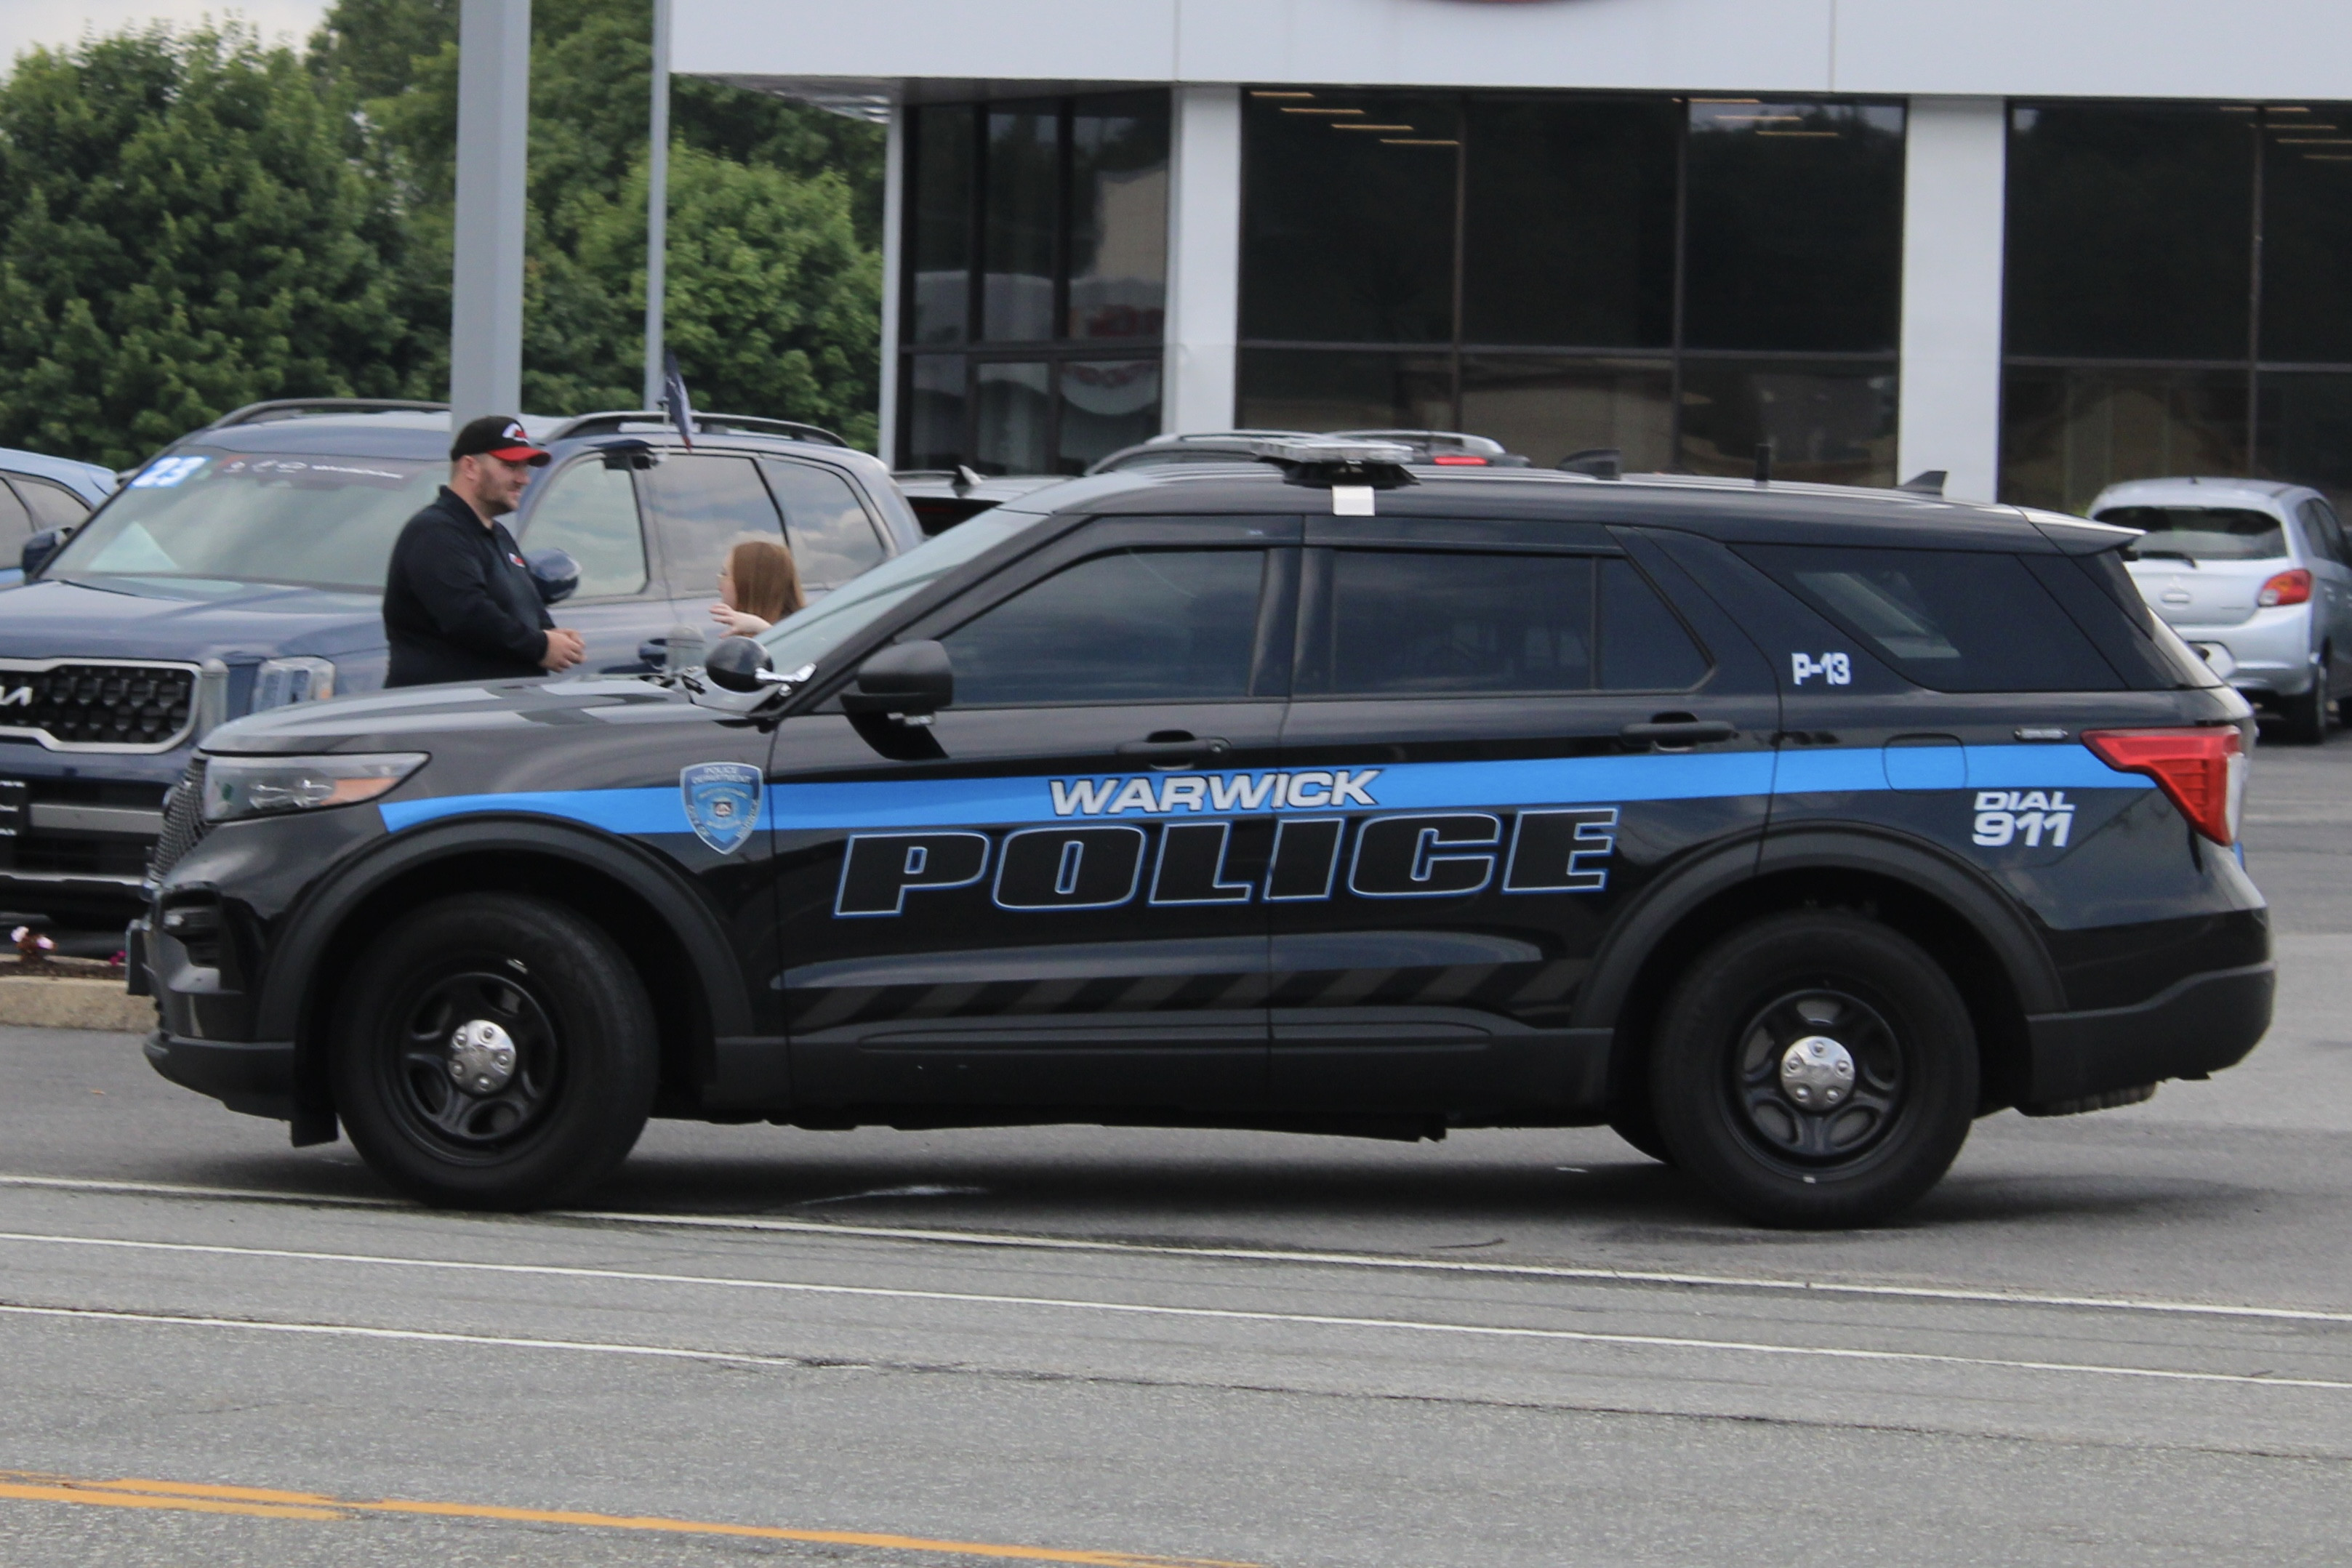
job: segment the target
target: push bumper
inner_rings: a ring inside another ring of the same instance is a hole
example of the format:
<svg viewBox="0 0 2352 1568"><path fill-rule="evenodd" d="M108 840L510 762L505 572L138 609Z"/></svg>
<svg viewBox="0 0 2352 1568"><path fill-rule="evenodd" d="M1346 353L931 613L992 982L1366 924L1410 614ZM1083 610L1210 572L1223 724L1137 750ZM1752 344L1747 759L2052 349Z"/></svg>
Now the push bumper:
<svg viewBox="0 0 2352 1568"><path fill-rule="evenodd" d="M194 1040L159 1030L147 1038L143 1051L159 1074L173 1082L218 1099L232 1111L289 1122L296 1119L296 1048L293 1042L247 1042Z"/></svg>
<svg viewBox="0 0 2352 1568"><path fill-rule="evenodd" d="M2275 979L2274 962L2188 976L2144 1002L2127 1007L2030 1018L2031 1089L2021 1106L2029 1112L2072 1106L2075 1102L2176 1078L2204 1076L2241 1061L2262 1038L2271 1021Z"/></svg>

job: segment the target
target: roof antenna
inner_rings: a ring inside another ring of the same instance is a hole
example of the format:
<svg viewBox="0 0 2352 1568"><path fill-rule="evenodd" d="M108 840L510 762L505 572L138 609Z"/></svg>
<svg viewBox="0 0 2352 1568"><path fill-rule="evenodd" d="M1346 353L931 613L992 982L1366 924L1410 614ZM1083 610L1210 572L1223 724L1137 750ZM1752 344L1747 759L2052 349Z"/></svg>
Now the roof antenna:
<svg viewBox="0 0 2352 1568"><path fill-rule="evenodd" d="M1948 476L1948 470L1925 470L1898 486L1902 491L1942 498Z"/></svg>
<svg viewBox="0 0 2352 1568"><path fill-rule="evenodd" d="M1755 450L1754 482L1759 485L1770 484L1772 477L1773 450L1771 442L1766 441L1758 444Z"/></svg>
<svg viewBox="0 0 2352 1568"><path fill-rule="evenodd" d="M959 464L954 470L950 486L960 497L982 483L982 476L968 465Z"/></svg>

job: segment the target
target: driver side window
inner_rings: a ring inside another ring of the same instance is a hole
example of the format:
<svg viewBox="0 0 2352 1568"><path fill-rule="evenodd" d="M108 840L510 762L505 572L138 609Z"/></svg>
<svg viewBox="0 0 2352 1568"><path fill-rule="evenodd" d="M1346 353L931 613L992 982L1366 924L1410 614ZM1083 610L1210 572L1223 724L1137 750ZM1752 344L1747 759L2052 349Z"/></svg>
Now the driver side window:
<svg viewBox="0 0 2352 1568"><path fill-rule="evenodd" d="M605 468L600 459L592 458L567 465L547 482L548 489L539 499L522 543L526 549L562 549L574 558L582 570L577 598L621 597L643 592L648 581L644 538L631 475L627 470Z"/></svg>

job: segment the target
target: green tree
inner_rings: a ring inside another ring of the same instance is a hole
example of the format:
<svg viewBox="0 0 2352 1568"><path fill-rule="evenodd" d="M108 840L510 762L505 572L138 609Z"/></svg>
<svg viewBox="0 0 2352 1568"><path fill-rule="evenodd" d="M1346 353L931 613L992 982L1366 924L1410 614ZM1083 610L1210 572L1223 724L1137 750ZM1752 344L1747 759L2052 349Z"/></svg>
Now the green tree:
<svg viewBox="0 0 2352 1568"><path fill-rule="evenodd" d="M879 128L719 82L675 78L666 330L699 405L733 412L810 420L870 444L877 376L882 140ZM638 403L643 350L645 164L650 95L650 0L534 0L523 396L533 412L571 413ZM337 0L311 48L318 69L352 81L413 207L414 247L446 277L458 64L453 0Z"/></svg>
<svg viewBox="0 0 2352 1568"><path fill-rule="evenodd" d="M410 324L403 282L407 235L395 193L366 156L345 89L237 26L177 33L161 25L20 57L0 96L0 443L123 465L238 403L273 396L398 394L428 371L433 351Z"/></svg>

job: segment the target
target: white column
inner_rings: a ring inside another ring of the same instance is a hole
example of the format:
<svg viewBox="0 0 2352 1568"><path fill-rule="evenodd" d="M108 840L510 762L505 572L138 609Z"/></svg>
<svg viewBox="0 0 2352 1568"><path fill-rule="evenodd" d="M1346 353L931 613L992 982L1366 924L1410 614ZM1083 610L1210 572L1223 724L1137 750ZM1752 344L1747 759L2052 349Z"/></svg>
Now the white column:
<svg viewBox="0 0 2352 1568"><path fill-rule="evenodd" d="M1225 430L1234 424L1240 244L1241 112L1239 88L1229 85L1180 85L1171 89L1173 113L1163 431Z"/></svg>
<svg viewBox="0 0 2352 1568"><path fill-rule="evenodd" d="M898 404L900 306L905 282L901 272L905 262L903 225L905 187L907 108L903 103L892 105L887 124L882 231L882 265L883 294L880 305L880 354L877 451L886 464L897 466L896 419Z"/></svg>
<svg viewBox="0 0 2352 1568"><path fill-rule="evenodd" d="M453 427L482 413L520 413L530 26L530 0L462 0L453 273L450 396Z"/></svg>
<svg viewBox="0 0 2352 1568"><path fill-rule="evenodd" d="M667 193L670 107L671 0L654 0L649 128L645 329L641 410L661 409L667 386L665 329Z"/></svg>
<svg viewBox="0 0 2352 1568"><path fill-rule="evenodd" d="M1964 499L1994 500L1998 485L2004 243L2006 106L2000 99L1916 97L1911 99L1907 124L1898 462L1900 480L1934 468L1948 471L1946 495Z"/></svg>

